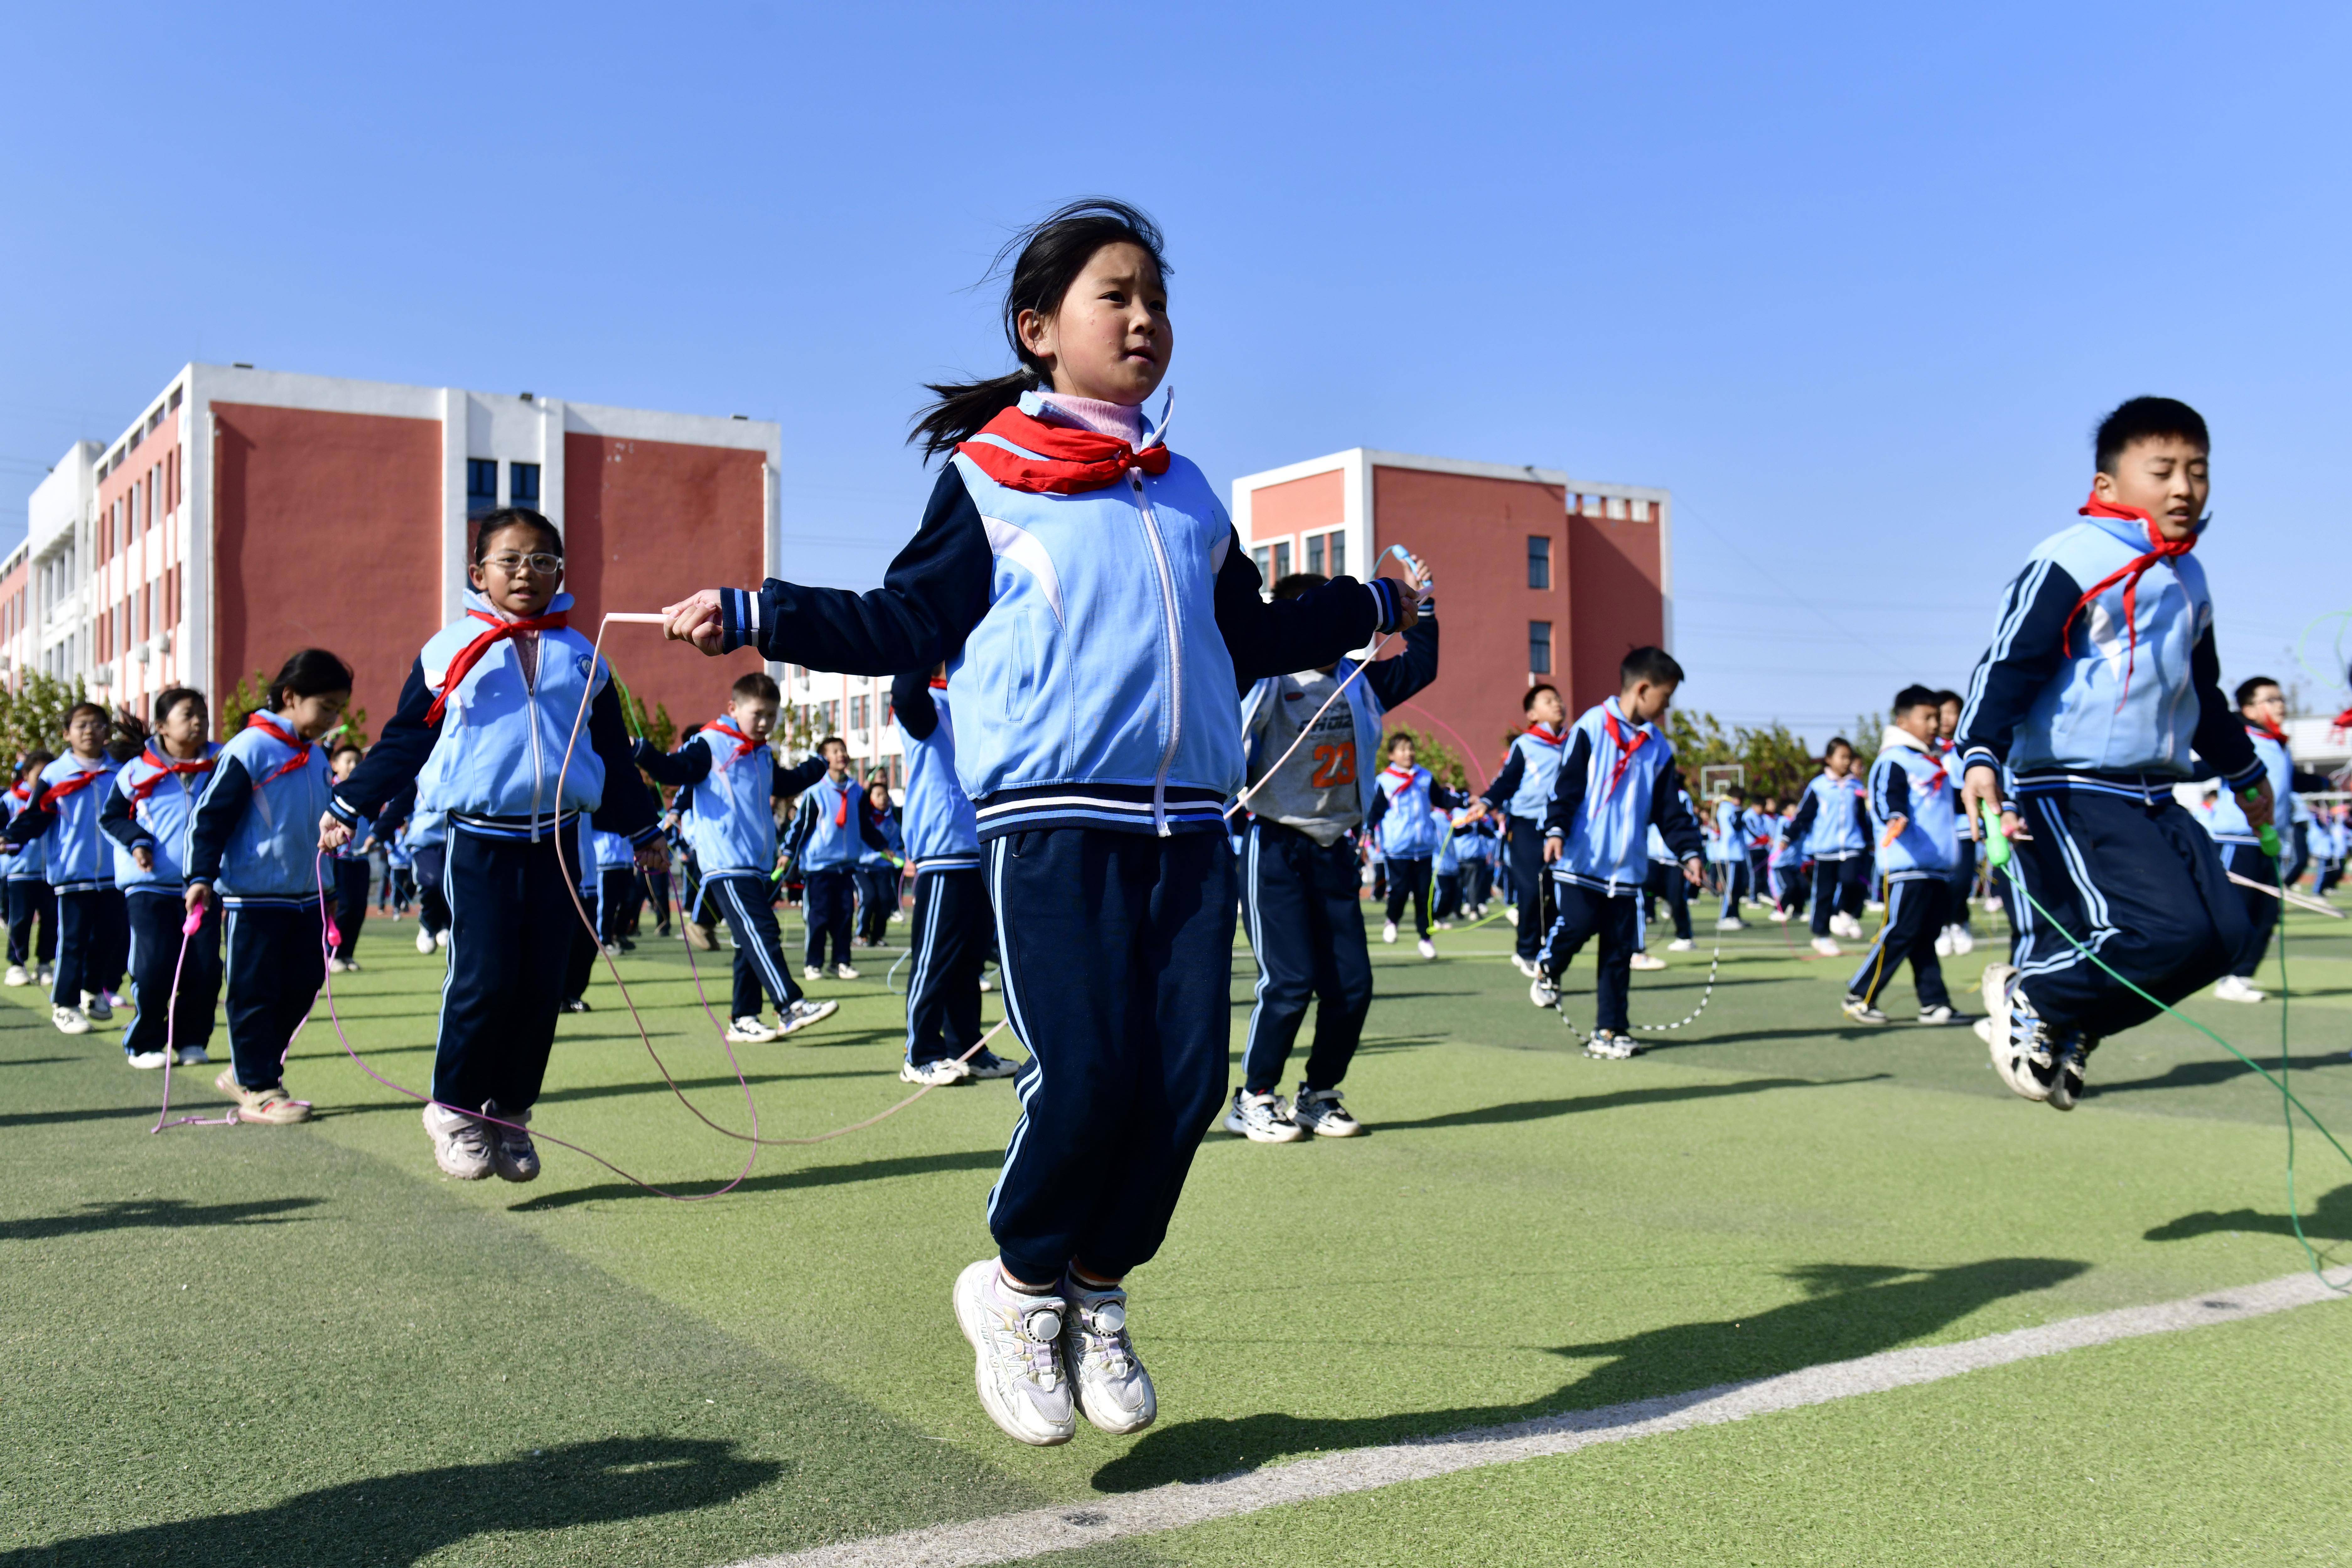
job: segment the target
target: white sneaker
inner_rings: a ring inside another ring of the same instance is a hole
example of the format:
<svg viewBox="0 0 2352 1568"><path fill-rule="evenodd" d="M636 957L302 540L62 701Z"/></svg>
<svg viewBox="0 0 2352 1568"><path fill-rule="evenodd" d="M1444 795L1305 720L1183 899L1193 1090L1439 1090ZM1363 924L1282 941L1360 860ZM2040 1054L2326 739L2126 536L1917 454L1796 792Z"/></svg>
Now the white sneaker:
<svg viewBox="0 0 2352 1568"><path fill-rule="evenodd" d="M1530 986L1528 994L1530 1002L1539 1008L1549 1009L1557 1008L1559 1001L1559 993L1555 980L1542 974L1538 966L1537 974Z"/></svg>
<svg viewBox="0 0 2352 1568"><path fill-rule="evenodd" d="M1986 915L2000 915L2002 910L2001 901L1996 897L1981 901L1980 907Z"/></svg>
<svg viewBox="0 0 2352 1568"><path fill-rule="evenodd" d="M2213 994L2215 999L2241 1003L2261 1003L2266 999L2266 993L2249 985L2244 978L2233 975L2226 977L2214 986Z"/></svg>
<svg viewBox="0 0 2352 1568"><path fill-rule="evenodd" d="M54 988L56 977L54 967L47 962L40 964L35 981L44 988Z"/></svg>
<svg viewBox="0 0 2352 1568"><path fill-rule="evenodd" d="M1843 950L1832 937L1825 936L1818 936L1811 939L1811 946L1814 952L1824 956L1842 956Z"/></svg>
<svg viewBox="0 0 2352 1568"><path fill-rule="evenodd" d="M725 1032L725 1040L731 1043L765 1043L779 1038L779 1031L770 1028L758 1017L740 1017L731 1019Z"/></svg>
<svg viewBox="0 0 2352 1568"><path fill-rule="evenodd" d="M1384 922L1382 936L1382 941L1387 944L1393 944L1397 937L1397 926L1393 921Z"/></svg>
<svg viewBox="0 0 2352 1568"><path fill-rule="evenodd" d="M5 971L5 977L0 977L0 982L9 987L22 987L29 983L30 977L23 965L10 965Z"/></svg>
<svg viewBox="0 0 2352 1568"><path fill-rule="evenodd" d="M89 1020L79 1009L57 1004L52 1009L52 1022L62 1034L78 1035L89 1032L90 1026Z"/></svg>
<svg viewBox="0 0 2352 1568"><path fill-rule="evenodd" d="M1016 1077L1020 1069L1020 1063L996 1056L993 1052L983 1048L964 1061L969 1076L977 1081L989 1081Z"/></svg>
<svg viewBox="0 0 2352 1568"><path fill-rule="evenodd" d="M941 1058L924 1063L902 1062L899 1076L903 1082L931 1087L948 1086L969 1081L971 1077L967 1064L953 1058Z"/></svg>
<svg viewBox="0 0 2352 1568"><path fill-rule="evenodd" d="M1787 910L1776 907L1770 913L1769 918L1773 923L1786 925L1791 917Z"/></svg>
<svg viewBox="0 0 2352 1568"><path fill-rule="evenodd" d="M1675 939L1668 944L1667 952L1694 952L1696 945L1694 939L1685 937Z"/></svg>
<svg viewBox="0 0 2352 1568"><path fill-rule="evenodd" d="M488 1122L479 1123L489 1144L495 1173L500 1179L518 1184L531 1182L541 1174L541 1160L526 1128L530 1119L530 1111L504 1111L493 1101L485 1103L486 1113L516 1125L500 1125Z"/></svg>
<svg viewBox="0 0 2352 1568"><path fill-rule="evenodd" d="M2017 970L2011 965L1989 964L1979 985L1988 1016L1972 1026L1986 1045L1995 1069L2010 1090L2029 1101L2047 1102L2055 1071L2047 1030L2034 1014L2029 999L2011 987Z"/></svg>
<svg viewBox="0 0 2352 1568"><path fill-rule="evenodd" d="M1953 956L1953 946L1951 933L1951 928L1948 926L1939 931L1934 942L1934 951L1938 957L1948 957Z"/></svg>
<svg viewBox="0 0 2352 1568"><path fill-rule="evenodd" d="M1633 969L1646 971L1663 970L1668 967L1666 960L1645 952L1636 952L1631 957L1630 966Z"/></svg>
<svg viewBox="0 0 2352 1568"><path fill-rule="evenodd" d="M199 1046L178 1047L174 1054L174 1064L180 1066L208 1064L211 1060L205 1048Z"/></svg>
<svg viewBox="0 0 2352 1568"><path fill-rule="evenodd" d="M1880 1025L1890 1022L1890 1019L1883 1010L1858 996L1850 994L1842 1001L1841 1013L1850 1020L1864 1024Z"/></svg>
<svg viewBox="0 0 2352 1568"><path fill-rule="evenodd" d="M774 1033L777 1037L788 1035L833 1015L838 1009L838 1002L831 1000L816 1001L804 998L781 1013Z"/></svg>
<svg viewBox="0 0 2352 1568"><path fill-rule="evenodd" d="M1098 1430L1114 1435L1130 1434L1150 1426L1156 1417L1156 1389L1135 1352L1127 1327L1127 1296L1122 1289L1090 1290L1074 1277L1065 1277L1064 1289L1068 1303L1061 1346L1064 1364L1071 1374L1076 1407Z"/></svg>
<svg viewBox="0 0 2352 1568"><path fill-rule="evenodd" d="M1972 953L1975 943L1972 934L1965 925L1954 925L1949 929L1953 953L1960 956Z"/></svg>
<svg viewBox="0 0 2352 1568"><path fill-rule="evenodd" d="M804 966L803 972L803 979L813 981L824 978L824 971L820 966Z"/></svg>
<svg viewBox="0 0 2352 1568"><path fill-rule="evenodd" d="M1341 1104L1341 1092L1337 1090L1314 1090L1301 1083L1292 1107L1292 1116L1295 1123L1307 1132L1318 1136L1345 1137L1357 1135L1362 1130L1360 1123Z"/></svg>
<svg viewBox="0 0 2352 1568"><path fill-rule="evenodd" d="M151 1070L163 1068L171 1059L167 1052L160 1049L146 1051L127 1053L126 1060L130 1067L140 1070Z"/></svg>
<svg viewBox="0 0 2352 1568"><path fill-rule="evenodd" d="M423 1124L433 1142L437 1166L448 1176L464 1180L480 1180L491 1176L495 1163L488 1130L478 1118L437 1104L427 1104L423 1111Z"/></svg>
<svg viewBox="0 0 2352 1568"><path fill-rule="evenodd" d="M1075 1433L1074 1404L1060 1345L1066 1302L1056 1295L1030 1296L1013 1291L1000 1283L998 1260L992 1257L973 1262L959 1274L951 1297L959 1326L976 1354L975 1382L984 1410L1000 1429L1019 1442L1040 1447L1065 1444Z"/></svg>
<svg viewBox="0 0 2352 1568"><path fill-rule="evenodd" d="M433 939L436 948L445 950L448 947L450 932L446 928L435 934Z"/></svg>
<svg viewBox="0 0 2352 1568"><path fill-rule="evenodd" d="M1510 925L1517 927L1519 923L1519 910L1515 903L1505 907L1504 917Z"/></svg>
<svg viewBox="0 0 2352 1568"><path fill-rule="evenodd" d="M1715 927L1718 932L1737 932L1746 928L1746 923L1736 915L1727 915L1717 919Z"/></svg>
<svg viewBox="0 0 2352 1568"><path fill-rule="evenodd" d="M618 958L622 954L623 950L618 941L601 944L604 955L613 958Z"/></svg>
<svg viewBox="0 0 2352 1568"><path fill-rule="evenodd" d="M1417 949L1423 959L1433 959L1437 955L1437 951L1432 940L1426 937L1417 940Z"/></svg>
<svg viewBox="0 0 2352 1568"><path fill-rule="evenodd" d="M1874 900L1866 900L1864 906L1865 913L1875 914L1884 914L1888 906L1882 901Z"/></svg>
<svg viewBox="0 0 2352 1568"><path fill-rule="evenodd" d="M984 974L979 983L979 990L984 994L993 992L997 989L997 980L993 975Z"/></svg>
<svg viewBox="0 0 2352 1568"><path fill-rule="evenodd" d="M860 972L847 962L841 962L835 965L834 973L835 977L844 981L853 981L860 978Z"/></svg>
<svg viewBox="0 0 2352 1568"><path fill-rule="evenodd" d="M330 974L341 974L345 972L349 967L345 961L339 957L330 956L327 966L327 969Z"/></svg>
<svg viewBox="0 0 2352 1568"><path fill-rule="evenodd" d="M1918 1014L1918 1023L1929 1025L1942 1025L1956 1021L1957 1016L1950 1005L1941 1005L1931 1008L1922 1008Z"/></svg>
<svg viewBox="0 0 2352 1568"><path fill-rule="evenodd" d="M1297 1125L1286 1102L1276 1093L1255 1094L1242 1087L1236 1087L1224 1123L1226 1130L1255 1142L1271 1144L1297 1142L1309 1134Z"/></svg>
<svg viewBox="0 0 2352 1568"><path fill-rule="evenodd" d="M415 946L420 956L431 956L436 950L436 945L433 934L420 925L415 938Z"/></svg>
<svg viewBox="0 0 2352 1568"><path fill-rule="evenodd" d="M1534 962L1520 956L1515 951L1510 957L1511 964L1524 976L1532 978L1536 977L1538 973L1538 967Z"/></svg>
<svg viewBox="0 0 2352 1568"><path fill-rule="evenodd" d="M1628 1060L1638 1053L1639 1049L1632 1036L1604 1030L1599 1030L1585 1043L1584 1053L1587 1057L1601 1060Z"/></svg>

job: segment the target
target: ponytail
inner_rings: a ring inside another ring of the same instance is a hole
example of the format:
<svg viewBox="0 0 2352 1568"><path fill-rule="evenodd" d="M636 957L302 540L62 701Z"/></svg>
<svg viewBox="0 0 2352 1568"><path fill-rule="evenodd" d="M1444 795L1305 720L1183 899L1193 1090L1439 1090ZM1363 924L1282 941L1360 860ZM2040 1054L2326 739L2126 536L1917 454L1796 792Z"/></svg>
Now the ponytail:
<svg viewBox="0 0 2352 1568"><path fill-rule="evenodd" d="M1019 339L1017 320L1025 310L1049 317L1059 310L1068 292L1093 256L1107 246L1127 242L1145 251L1164 280L1171 271L1163 256L1163 237L1157 225L1137 207L1112 198L1092 197L1074 201L1015 235L993 257L988 276L995 277L1013 256L1002 308L1003 333L1022 368L1003 376L970 382L925 383L936 400L918 412L908 441L921 444L926 461L955 448L1029 392L1050 385L1047 365L1029 353Z"/></svg>

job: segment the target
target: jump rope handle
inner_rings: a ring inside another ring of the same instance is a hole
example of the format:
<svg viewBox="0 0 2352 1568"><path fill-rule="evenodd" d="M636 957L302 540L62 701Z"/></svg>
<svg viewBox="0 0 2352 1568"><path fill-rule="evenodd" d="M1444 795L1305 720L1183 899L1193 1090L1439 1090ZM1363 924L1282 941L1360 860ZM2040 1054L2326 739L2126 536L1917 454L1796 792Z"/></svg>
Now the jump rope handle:
<svg viewBox="0 0 2352 1568"><path fill-rule="evenodd" d="M1996 871L2005 868L2012 858L2013 849L2003 827L2001 810L1990 800L1981 803L1988 855L1991 865Z"/></svg>
<svg viewBox="0 0 2352 1568"><path fill-rule="evenodd" d="M205 916L205 909L201 905L188 912L182 927L184 936L192 936L198 933L202 926Z"/></svg>
<svg viewBox="0 0 2352 1568"><path fill-rule="evenodd" d="M2273 861L2280 860L2282 852L2281 843L2274 825L2266 822L2259 831L2258 837L2261 848L2266 856ZM2241 792L2244 800L2250 804L2259 799L2259 789L2250 788Z"/></svg>

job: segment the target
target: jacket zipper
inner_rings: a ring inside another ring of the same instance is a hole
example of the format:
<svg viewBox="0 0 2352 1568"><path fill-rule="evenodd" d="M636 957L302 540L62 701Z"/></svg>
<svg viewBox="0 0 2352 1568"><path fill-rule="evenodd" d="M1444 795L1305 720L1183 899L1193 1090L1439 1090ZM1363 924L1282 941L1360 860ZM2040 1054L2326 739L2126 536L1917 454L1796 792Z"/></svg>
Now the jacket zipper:
<svg viewBox="0 0 2352 1568"><path fill-rule="evenodd" d="M544 783L543 757L537 720L535 675L539 663L537 655L544 653L544 647L534 646L534 657L526 668L519 648L514 651L517 665L526 688L525 716L531 741L531 750L534 768L534 785L530 841L535 844L540 841L539 826ZM550 831L551 838L557 828L551 822Z"/></svg>
<svg viewBox="0 0 2352 1568"><path fill-rule="evenodd" d="M1161 588L1171 674L1171 709L1168 741L1154 780L1152 803L1154 829L1159 836L1170 836L1165 810L1166 781L1181 740L1183 703L1181 661L1174 585L1165 546L1150 507L1139 472L1130 468L1129 476L1154 556Z"/></svg>

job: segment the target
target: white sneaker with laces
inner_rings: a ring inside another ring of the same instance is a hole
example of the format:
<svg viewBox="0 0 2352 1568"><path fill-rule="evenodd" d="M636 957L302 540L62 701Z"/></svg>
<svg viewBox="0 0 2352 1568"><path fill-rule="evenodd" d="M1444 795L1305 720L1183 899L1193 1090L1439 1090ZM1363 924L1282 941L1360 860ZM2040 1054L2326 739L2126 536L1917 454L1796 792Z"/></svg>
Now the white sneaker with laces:
<svg viewBox="0 0 2352 1568"><path fill-rule="evenodd" d="M1716 923L1715 928L1719 932L1735 932L1746 929L1746 923L1735 915L1720 917Z"/></svg>
<svg viewBox="0 0 2352 1568"><path fill-rule="evenodd" d="M725 1039L731 1043L765 1043L779 1038L779 1031L769 1027L759 1017L740 1017L731 1019L725 1032Z"/></svg>
<svg viewBox="0 0 2352 1568"><path fill-rule="evenodd" d="M1662 970L1668 967L1665 960L1646 952L1636 952L1631 956L1630 966L1633 969L1647 971Z"/></svg>
<svg viewBox="0 0 2352 1568"><path fill-rule="evenodd" d="M1858 996L1849 995L1843 1001L1841 1009L1843 1016L1855 1022L1876 1025L1886 1024L1891 1020L1884 1011Z"/></svg>
<svg viewBox="0 0 2352 1568"><path fill-rule="evenodd" d="M431 956L436 950L436 945L433 934L420 925L416 933L414 943L415 949L420 956Z"/></svg>
<svg viewBox="0 0 2352 1568"><path fill-rule="evenodd" d="M1638 1053L1639 1048L1631 1035L1604 1030L1596 1031L1584 1045L1584 1054L1589 1058L1615 1061L1629 1060Z"/></svg>
<svg viewBox="0 0 2352 1568"><path fill-rule="evenodd" d="M39 966L35 980L43 988L54 988L56 977L54 967L45 962Z"/></svg>
<svg viewBox="0 0 2352 1568"><path fill-rule="evenodd" d="M1825 956L1842 956L1843 950L1834 939L1829 936L1818 936L1811 939L1811 946L1814 952Z"/></svg>
<svg viewBox="0 0 2352 1568"><path fill-rule="evenodd" d="M1236 1087L1224 1123L1226 1129L1253 1142L1271 1144L1297 1142L1309 1135L1296 1122L1286 1102L1276 1093L1253 1093L1244 1087Z"/></svg>
<svg viewBox="0 0 2352 1568"><path fill-rule="evenodd" d="M777 1037L788 1035L833 1015L838 1009L839 1002L831 1000L817 1001L803 998L779 1014L779 1021L774 1032Z"/></svg>
<svg viewBox="0 0 2352 1568"><path fill-rule="evenodd" d="M1510 957L1511 964L1524 976L1532 978L1537 977L1538 971L1535 962L1520 956L1515 951Z"/></svg>
<svg viewBox="0 0 2352 1568"><path fill-rule="evenodd" d="M1150 1426L1156 1417L1156 1389L1135 1352L1127 1327L1127 1296L1122 1289L1094 1290L1072 1275L1063 1281L1068 1306L1062 1336L1062 1358L1071 1375L1076 1406L1092 1425L1105 1433L1126 1436Z"/></svg>
<svg viewBox="0 0 2352 1568"><path fill-rule="evenodd" d="M1383 924L1382 941L1387 944L1393 944L1397 938L1397 926L1393 921L1388 921Z"/></svg>
<svg viewBox="0 0 2352 1568"><path fill-rule="evenodd" d="M1433 941L1425 936L1417 941L1417 951L1423 959L1434 959L1438 954Z"/></svg>
<svg viewBox="0 0 2352 1568"><path fill-rule="evenodd" d="M1337 1090L1314 1090L1301 1082L1292 1106L1292 1118L1298 1126L1318 1136L1340 1137L1355 1136L1362 1131L1360 1124L1341 1104L1341 1092Z"/></svg>
<svg viewBox="0 0 2352 1568"><path fill-rule="evenodd" d="M2214 999L2238 1003L2255 1004L2266 1000L2266 993L2251 986L2243 977L2233 975L2225 977L2213 988Z"/></svg>
<svg viewBox="0 0 2352 1568"><path fill-rule="evenodd" d="M202 1046L177 1047L174 1056L174 1064L180 1066L209 1064L210 1060L207 1051Z"/></svg>
<svg viewBox="0 0 2352 1568"><path fill-rule="evenodd" d="M803 972L803 979L813 981L824 977L824 969L818 966L804 966Z"/></svg>
<svg viewBox="0 0 2352 1568"><path fill-rule="evenodd" d="M1074 1403L1060 1345L1066 1303L1057 1295L1026 1295L1002 1285L997 1260L988 1257L961 1271L951 1295L960 1328L976 1354L975 1382L984 1410L1000 1429L1021 1443L1041 1447L1065 1444L1075 1433Z"/></svg>
<svg viewBox="0 0 2352 1568"><path fill-rule="evenodd" d="M1948 957L1953 956L1953 944L1950 927L1948 926L1939 931L1934 942L1934 951L1938 957Z"/></svg>
<svg viewBox="0 0 2352 1568"><path fill-rule="evenodd" d="M495 1173L500 1179L518 1184L532 1182L541 1173L541 1160L526 1128L530 1119L530 1111L504 1111L493 1101L485 1103L486 1113L516 1125L500 1125L488 1121L480 1124L490 1145Z"/></svg>
<svg viewBox="0 0 2352 1568"><path fill-rule="evenodd" d="M898 1074L903 1082L930 1087L948 1086L970 1081L971 1075L966 1063L952 1058L940 1058L919 1064L909 1061L903 1061Z"/></svg>
<svg viewBox="0 0 2352 1568"><path fill-rule="evenodd" d="M1667 946L1667 952L1686 952L1695 951L1696 945L1694 938L1681 937L1670 942Z"/></svg>
<svg viewBox="0 0 2352 1568"><path fill-rule="evenodd" d="M79 1009L57 1004L52 1009L52 1022L62 1034L78 1035L89 1032L90 1028L89 1020Z"/></svg>
<svg viewBox="0 0 2352 1568"><path fill-rule="evenodd" d="M998 1056L983 1048L964 1062L971 1077L977 1081L989 1081L1016 1077L1021 1064Z"/></svg>
<svg viewBox="0 0 2352 1568"><path fill-rule="evenodd" d="M126 1053L127 1064L133 1069L143 1070L159 1069L165 1066L170 1058L168 1053L160 1049L146 1051Z"/></svg>
<svg viewBox="0 0 2352 1568"><path fill-rule="evenodd" d="M30 977L23 965L10 965L6 969L4 980L0 981L9 987L22 987L29 983Z"/></svg>
<svg viewBox="0 0 2352 1568"><path fill-rule="evenodd" d="M1539 1008L1549 1009L1557 1008L1559 1001L1559 993L1555 980L1542 973L1538 965L1538 972L1531 983L1528 995L1531 1003Z"/></svg>
<svg viewBox="0 0 2352 1568"><path fill-rule="evenodd" d="M841 962L835 965L834 972L835 978L845 981L853 981L860 978L860 972L847 962Z"/></svg>
<svg viewBox="0 0 2352 1568"><path fill-rule="evenodd" d="M1918 1014L1918 1023L1929 1025L1941 1025L1953 1023L1958 1016L1949 1005L1940 1005L1933 1008L1922 1008Z"/></svg>
<svg viewBox="0 0 2352 1568"><path fill-rule="evenodd" d="M423 1124L434 1144L436 1164L447 1175L461 1180L483 1180L491 1175L496 1162L487 1128L475 1117L432 1103L424 1108Z"/></svg>
<svg viewBox="0 0 2352 1568"><path fill-rule="evenodd" d="M1972 953L1975 944L1972 933L1966 926L1955 924L1949 929L1954 955L1964 956Z"/></svg>

